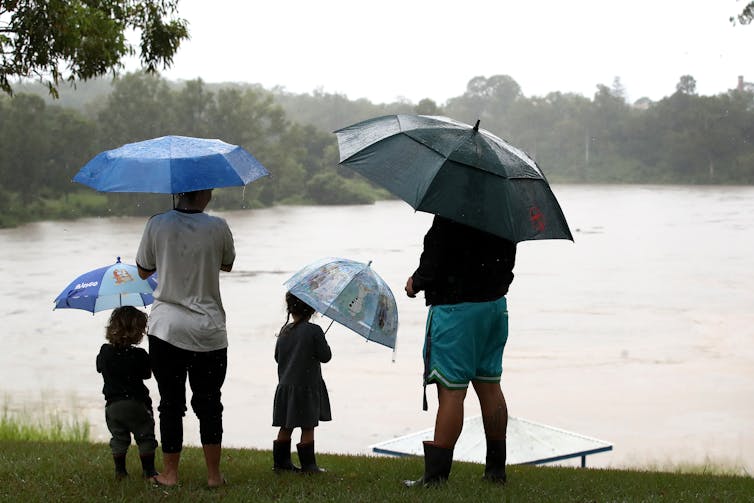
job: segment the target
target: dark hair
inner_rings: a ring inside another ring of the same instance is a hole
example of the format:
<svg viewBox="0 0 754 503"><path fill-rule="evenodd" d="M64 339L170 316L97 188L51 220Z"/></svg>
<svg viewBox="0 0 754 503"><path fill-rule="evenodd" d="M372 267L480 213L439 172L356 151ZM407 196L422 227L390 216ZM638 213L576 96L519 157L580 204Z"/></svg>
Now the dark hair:
<svg viewBox="0 0 754 503"><path fill-rule="evenodd" d="M285 296L286 307L287 315L286 320L278 335L282 334L285 329L288 325L291 314L302 318L298 321L308 321L314 313L315 309L293 294L289 290Z"/></svg>
<svg viewBox="0 0 754 503"><path fill-rule="evenodd" d="M146 329L147 321L147 315L142 311L132 306L123 306L114 309L111 314L106 329L106 339L115 346L119 346L123 347L139 343L143 338Z"/></svg>
<svg viewBox="0 0 754 503"><path fill-rule="evenodd" d="M212 189L202 189L198 190L186 192L182 192L177 194L179 198L184 198L190 202L195 202L200 196L202 194L208 191L212 193Z"/></svg>

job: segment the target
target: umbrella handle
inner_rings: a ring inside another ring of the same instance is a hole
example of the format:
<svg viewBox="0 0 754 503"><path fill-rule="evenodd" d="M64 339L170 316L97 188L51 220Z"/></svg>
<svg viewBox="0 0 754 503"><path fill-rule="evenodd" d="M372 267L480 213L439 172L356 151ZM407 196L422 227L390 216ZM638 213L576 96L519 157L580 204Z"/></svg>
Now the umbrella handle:
<svg viewBox="0 0 754 503"><path fill-rule="evenodd" d="M333 325L334 321L335 320L331 320L331 321L324 333L326 336L326 334L329 330L332 325Z"/></svg>

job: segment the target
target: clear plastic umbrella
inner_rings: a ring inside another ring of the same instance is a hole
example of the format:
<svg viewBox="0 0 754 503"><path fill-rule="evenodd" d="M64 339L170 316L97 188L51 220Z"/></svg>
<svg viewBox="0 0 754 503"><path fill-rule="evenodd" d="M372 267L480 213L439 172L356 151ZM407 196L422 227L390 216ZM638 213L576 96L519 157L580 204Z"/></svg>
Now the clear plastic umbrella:
<svg viewBox="0 0 754 503"><path fill-rule="evenodd" d="M398 325L398 314L394 295L383 279L370 267L371 263L363 263L343 258L324 258L308 265L296 273L284 283L288 290L323 315L336 321L359 334L369 341L373 341L395 350Z"/></svg>

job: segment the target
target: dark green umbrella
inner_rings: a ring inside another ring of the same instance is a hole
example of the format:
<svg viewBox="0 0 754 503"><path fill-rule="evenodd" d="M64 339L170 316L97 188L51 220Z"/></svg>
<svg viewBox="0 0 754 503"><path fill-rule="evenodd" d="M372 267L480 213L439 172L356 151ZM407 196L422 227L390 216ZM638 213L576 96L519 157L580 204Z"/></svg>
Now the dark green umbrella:
<svg viewBox="0 0 754 503"><path fill-rule="evenodd" d="M445 117L409 115L391 115L367 120L336 131L340 153L340 164L353 169L410 204L414 209L438 215L498 235L514 242L539 239L573 239L562 211L544 175L534 160L522 151L483 129L479 129L479 121L474 127Z"/></svg>

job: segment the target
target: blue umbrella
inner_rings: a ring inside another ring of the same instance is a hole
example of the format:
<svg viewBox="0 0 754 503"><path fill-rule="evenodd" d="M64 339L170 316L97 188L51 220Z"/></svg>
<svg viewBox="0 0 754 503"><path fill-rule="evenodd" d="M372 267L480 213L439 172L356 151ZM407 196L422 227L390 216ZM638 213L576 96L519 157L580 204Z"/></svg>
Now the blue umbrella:
<svg viewBox="0 0 754 503"><path fill-rule="evenodd" d="M395 349L398 324L398 315L396 303L392 292L383 279L370 267L371 261L366 264L342 258L325 258L308 265L296 273L284 283L288 290L323 315L336 321L359 334L368 340Z"/></svg>
<svg viewBox="0 0 754 503"><path fill-rule="evenodd" d="M208 139L178 136L166 136L124 145L118 148L100 153L91 160L74 176L73 181L81 183L102 192L143 192L171 194L231 186L243 186L269 173L260 162L242 147L229 144L217 139Z"/></svg>
<svg viewBox="0 0 754 503"><path fill-rule="evenodd" d="M82 309L93 313L122 306L147 306L153 302L153 293L157 285L157 274L152 274L147 280L143 280L139 277L137 267L133 265L121 263L119 256L115 264L90 271L79 276L70 283L58 296L54 301L55 305L53 309L64 308Z"/></svg>

